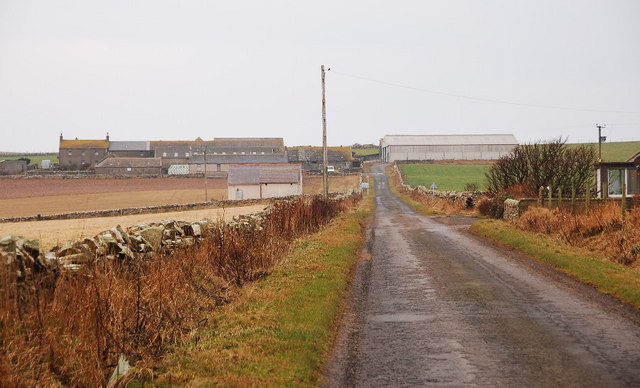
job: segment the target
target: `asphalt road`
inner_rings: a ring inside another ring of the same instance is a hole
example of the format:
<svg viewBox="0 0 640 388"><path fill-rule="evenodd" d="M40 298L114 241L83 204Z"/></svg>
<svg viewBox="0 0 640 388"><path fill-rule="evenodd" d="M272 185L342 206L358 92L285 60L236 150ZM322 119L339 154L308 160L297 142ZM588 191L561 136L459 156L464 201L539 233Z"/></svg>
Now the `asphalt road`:
<svg viewBox="0 0 640 388"><path fill-rule="evenodd" d="M438 219L417 214L391 194L380 165L375 170L376 210L368 248L371 256L361 260L356 273L349 305L339 332L333 357L325 372L324 385L328 387L429 386L543 387L640 387L640 320L637 315L587 287L542 270L504 250L490 245L464 231L469 221L457 218Z"/></svg>

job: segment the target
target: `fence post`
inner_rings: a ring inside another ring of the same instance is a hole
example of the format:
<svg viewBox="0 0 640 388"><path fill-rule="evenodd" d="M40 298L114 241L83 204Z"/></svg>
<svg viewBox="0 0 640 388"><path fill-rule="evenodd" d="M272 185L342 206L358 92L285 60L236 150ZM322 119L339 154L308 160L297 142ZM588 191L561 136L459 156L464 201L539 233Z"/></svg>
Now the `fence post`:
<svg viewBox="0 0 640 388"><path fill-rule="evenodd" d="M622 199L621 206L622 218L624 219L626 216L627 199L626 192L626 184L622 184Z"/></svg>
<svg viewBox="0 0 640 388"><path fill-rule="evenodd" d="M548 197L547 208L550 209L551 209L552 203L553 190L552 186L549 186Z"/></svg>
<svg viewBox="0 0 640 388"><path fill-rule="evenodd" d="M586 185L585 200L585 214L589 213L590 207L591 193L590 188L591 190L591 186L588 184Z"/></svg>
<svg viewBox="0 0 640 388"><path fill-rule="evenodd" d="M538 206L542 206L544 193L544 187L542 186L540 186L538 194Z"/></svg>
<svg viewBox="0 0 640 388"><path fill-rule="evenodd" d="M574 213L575 211L575 204L576 194L576 190L575 186L572 186L571 189L571 212Z"/></svg>
<svg viewBox="0 0 640 388"><path fill-rule="evenodd" d="M563 194L562 193L562 186L558 187L558 209L561 209L562 205Z"/></svg>
<svg viewBox="0 0 640 388"><path fill-rule="evenodd" d="M602 191L601 196L603 200L604 200L608 199L608 182L602 182Z"/></svg>

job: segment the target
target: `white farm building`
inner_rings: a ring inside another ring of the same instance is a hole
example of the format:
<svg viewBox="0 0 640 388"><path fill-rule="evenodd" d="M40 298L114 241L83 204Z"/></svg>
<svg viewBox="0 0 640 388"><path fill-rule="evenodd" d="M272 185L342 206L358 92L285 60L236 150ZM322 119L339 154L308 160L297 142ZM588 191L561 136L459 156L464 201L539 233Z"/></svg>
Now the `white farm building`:
<svg viewBox="0 0 640 388"><path fill-rule="evenodd" d="M380 140L380 153L382 161L388 162L395 161L451 160L494 160L512 151L519 144L513 134L493 134L473 135L387 135Z"/></svg>
<svg viewBox="0 0 640 388"><path fill-rule="evenodd" d="M302 195L302 172L301 165L297 164L246 164L242 165L230 165L228 171L228 199L232 200L253 199L258 199L298 195Z"/></svg>

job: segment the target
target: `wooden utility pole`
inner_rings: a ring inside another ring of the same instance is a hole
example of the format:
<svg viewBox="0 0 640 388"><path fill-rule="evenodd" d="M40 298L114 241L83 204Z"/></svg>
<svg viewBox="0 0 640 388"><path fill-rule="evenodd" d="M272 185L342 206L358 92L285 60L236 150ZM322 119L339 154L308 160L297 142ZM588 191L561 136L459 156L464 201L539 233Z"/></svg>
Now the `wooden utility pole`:
<svg viewBox="0 0 640 388"><path fill-rule="evenodd" d="M322 94L322 116L323 138L323 194L325 198L328 197L328 162L326 132L326 111L325 88L325 72L324 65L321 65L321 72Z"/></svg>
<svg viewBox="0 0 640 388"><path fill-rule="evenodd" d="M204 158L204 184L205 202L209 201L208 200L207 187L207 157L206 144L203 152Z"/></svg>

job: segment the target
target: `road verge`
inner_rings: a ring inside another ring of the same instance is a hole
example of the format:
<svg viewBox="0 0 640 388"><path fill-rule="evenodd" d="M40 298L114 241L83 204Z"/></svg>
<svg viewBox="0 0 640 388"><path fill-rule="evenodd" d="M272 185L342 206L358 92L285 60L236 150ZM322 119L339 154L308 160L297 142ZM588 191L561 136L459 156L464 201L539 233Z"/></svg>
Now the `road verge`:
<svg viewBox="0 0 640 388"><path fill-rule="evenodd" d="M471 232L522 252L584 283L591 285L601 292L612 296L640 311L640 272L637 268L628 267L609 261L600 255L585 249L567 245L551 237L519 230L502 221L496 220L480 220L470 227Z"/></svg>
<svg viewBox="0 0 640 388"><path fill-rule="evenodd" d="M240 290L233 303L214 313L209 318L208 328L199 331L190 342L173 349L161 368L159 376L152 383L159 385L282 386L286 385L309 386L317 384L321 370L330 350L341 310L344 306L352 271L364 242L363 227L373 208L372 195L362 201L356 211L341 214L320 232L297 241L294 250L262 281L247 285Z"/></svg>

